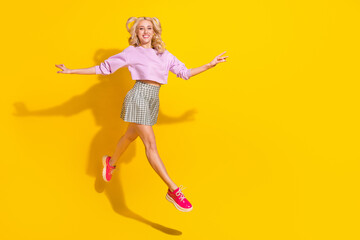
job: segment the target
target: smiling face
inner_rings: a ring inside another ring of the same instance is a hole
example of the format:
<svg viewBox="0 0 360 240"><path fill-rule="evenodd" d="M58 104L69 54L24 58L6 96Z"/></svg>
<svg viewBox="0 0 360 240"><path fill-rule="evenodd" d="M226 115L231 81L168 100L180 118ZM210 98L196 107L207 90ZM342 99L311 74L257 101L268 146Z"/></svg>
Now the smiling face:
<svg viewBox="0 0 360 240"><path fill-rule="evenodd" d="M148 45L148 47L152 47L151 46L152 37L154 36L154 32L152 23L151 22L147 20L144 20L140 22L137 29L137 35L141 43L141 45Z"/></svg>

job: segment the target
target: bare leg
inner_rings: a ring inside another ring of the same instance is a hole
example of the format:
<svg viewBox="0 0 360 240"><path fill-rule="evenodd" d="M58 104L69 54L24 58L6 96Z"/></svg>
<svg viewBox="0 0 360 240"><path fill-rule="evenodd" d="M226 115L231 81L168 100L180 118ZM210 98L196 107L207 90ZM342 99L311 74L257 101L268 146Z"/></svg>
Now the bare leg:
<svg viewBox="0 0 360 240"><path fill-rule="evenodd" d="M137 124L136 123L135 128L138 134L142 140L144 144L147 158L149 162L153 168L156 172L162 179L167 185L172 192L176 189L177 189L177 185L173 182L169 176L163 163L158 153L156 144L155 139L155 137L152 126L146 125Z"/></svg>
<svg viewBox="0 0 360 240"><path fill-rule="evenodd" d="M120 157L127 148L131 142L133 142L138 136L137 132L135 128L135 124L133 123L129 123L127 130L123 136L120 139L118 143L114 153L111 158L110 163L111 166L114 166Z"/></svg>

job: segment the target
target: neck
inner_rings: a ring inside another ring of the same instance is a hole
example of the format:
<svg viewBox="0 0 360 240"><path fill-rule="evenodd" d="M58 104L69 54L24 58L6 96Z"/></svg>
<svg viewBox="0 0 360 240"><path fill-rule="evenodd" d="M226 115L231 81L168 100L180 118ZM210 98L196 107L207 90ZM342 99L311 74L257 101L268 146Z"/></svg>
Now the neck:
<svg viewBox="0 0 360 240"><path fill-rule="evenodd" d="M140 44L141 47L146 48L152 48L151 44Z"/></svg>

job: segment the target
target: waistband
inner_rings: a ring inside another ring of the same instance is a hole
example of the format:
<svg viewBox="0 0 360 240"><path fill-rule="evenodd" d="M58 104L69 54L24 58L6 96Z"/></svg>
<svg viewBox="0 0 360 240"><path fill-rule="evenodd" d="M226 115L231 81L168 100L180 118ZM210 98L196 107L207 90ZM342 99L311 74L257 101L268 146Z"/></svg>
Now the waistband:
<svg viewBox="0 0 360 240"><path fill-rule="evenodd" d="M135 85L138 86L145 88L159 90L161 86L154 85L138 81L136 81L134 85L135 87Z"/></svg>

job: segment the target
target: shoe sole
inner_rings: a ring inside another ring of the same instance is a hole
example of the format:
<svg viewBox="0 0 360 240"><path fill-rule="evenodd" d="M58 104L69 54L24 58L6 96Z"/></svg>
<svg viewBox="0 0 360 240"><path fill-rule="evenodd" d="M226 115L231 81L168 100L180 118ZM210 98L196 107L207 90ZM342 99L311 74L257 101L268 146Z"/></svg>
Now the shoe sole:
<svg viewBox="0 0 360 240"><path fill-rule="evenodd" d="M186 209L187 208L183 208L176 203L172 198L172 196L171 198L167 192L166 197L166 198L169 202L173 203L176 208L180 211L184 212L188 212L192 210L193 208L193 207Z"/></svg>
<svg viewBox="0 0 360 240"><path fill-rule="evenodd" d="M106 154L105 157L104 155L102 159L103 167L103 171L102 176L103 174L103 178L106 182L110 182L106 179L106 158L108 157Z"/></svg>

